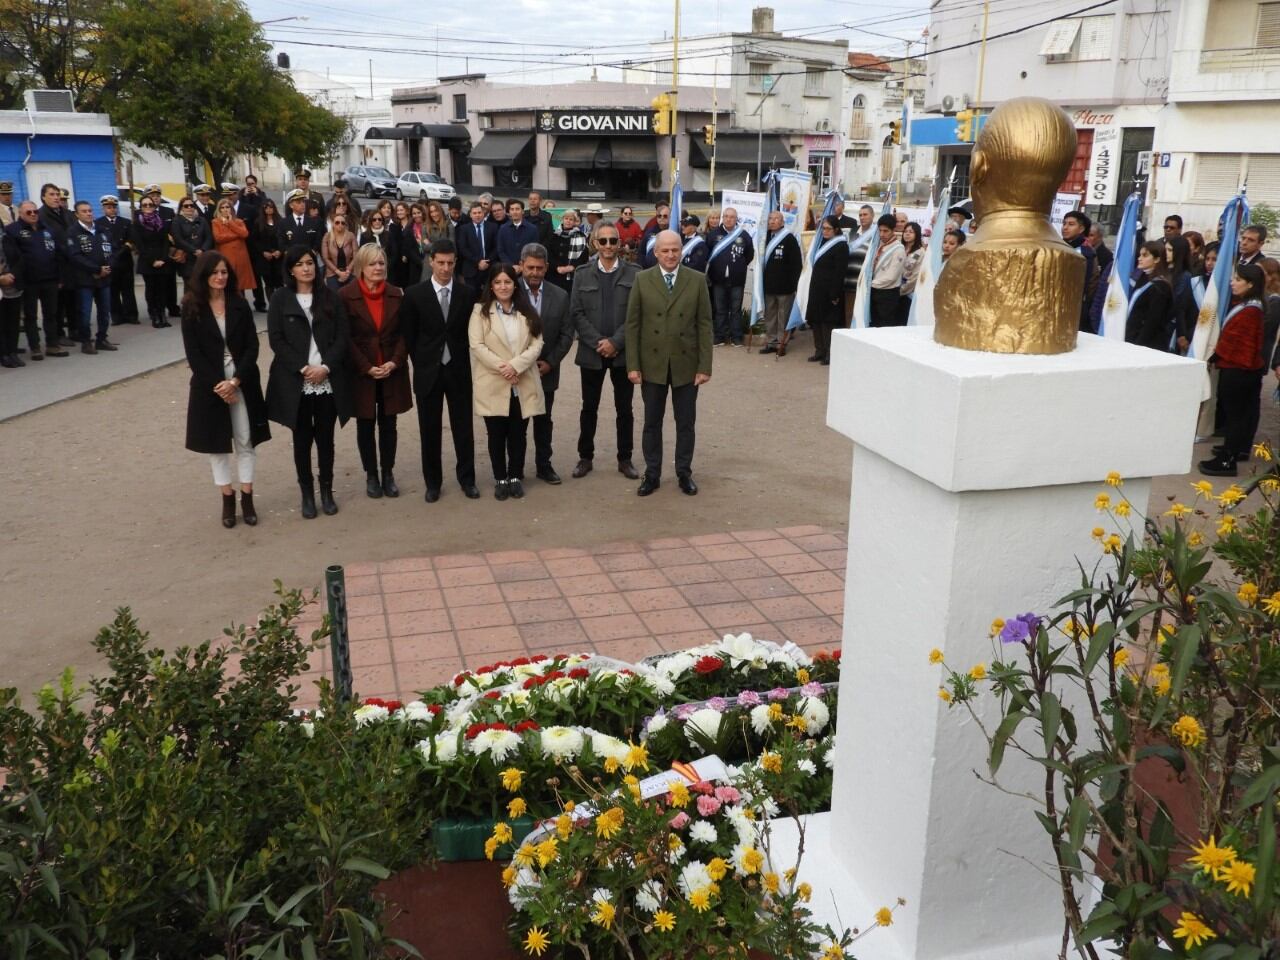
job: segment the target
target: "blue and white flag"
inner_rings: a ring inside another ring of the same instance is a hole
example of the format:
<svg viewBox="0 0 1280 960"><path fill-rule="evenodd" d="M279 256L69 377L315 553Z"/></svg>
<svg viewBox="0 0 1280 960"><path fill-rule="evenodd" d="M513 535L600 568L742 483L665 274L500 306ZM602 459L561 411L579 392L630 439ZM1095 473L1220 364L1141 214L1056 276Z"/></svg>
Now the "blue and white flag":
<svg viewBox="0 0 1280 960"><path fill-rule="evenodd" d="M766 249L768 230L768 222L770 214L777 209L777 191L774 171L769 171L764 175L762 184L765 194L765 201L757 223L755 241L756 256L753 274L751 309L752 326L762 322L764 306L763 279L764 270L768 257L773 251ZM786 235L785 227L780 233L780 237Z"/></svg>
<svg viewBox="0 0 1280 960"><path fill-rule="evenodd" d="M1100 318L1097 335L1120 342L1125 342L1126 331L1137 251L1137 230L1142 202L1140 192L1134 191L1126 199L1118 232L1116 237L1114 255L1106 296Z"/></svg>
<svg viewBox="0 0 1280 960"><path fill-rule="evenodd" d="M870 326L871 310L870 283L879 246L879 233L878 226L874 224L866 236L870 237L865 260L857 283L852 320L853 328L866 328ZM892 185L885 196L880 216L892 213L893 192ZM859 244L856 240L851 249L856 249Z"/></svg>
<svg viewBox="0 0 1280 960"><path fill-rule="evenodd" d="M1212 355L1222 323L1230 303L1230 283L1238 257L1238 243L1240 230L1249 223L1249 206L1243 188L1225 207L1220 223L1220 245L1217 262L1212 275L1208 280L1196 325L1187 354L1191 358L1206 360Z"/></svg>
<svg viewBox="0 0 1280 960"><path fill-rule="evenodd" d="M818 257L823 244L821 230L821 221L833 214L836 203L842 201L841 195L834 190L828 195L823 211L803 265L799 285L786 330L796 330L804 324L812 268Z"/></svg>
<svg viewBox="0 0 1280 960"><path fill-rule="evenodd" d="M942 257L942 244L947 228L951 191L950 181L942 192L934 215L930 239L918 272L908 319L908 325L932 326L935 322L934 303L934 289L944 265Z"/></svg>
<svg viewBox="0 0 1280 960"><path fill-rule="evenodd" d="M679 181L679 171L677 170L675 176L671 193L670 228L678 233L680 232L680 221L682 217L683 191Z"/></svg>

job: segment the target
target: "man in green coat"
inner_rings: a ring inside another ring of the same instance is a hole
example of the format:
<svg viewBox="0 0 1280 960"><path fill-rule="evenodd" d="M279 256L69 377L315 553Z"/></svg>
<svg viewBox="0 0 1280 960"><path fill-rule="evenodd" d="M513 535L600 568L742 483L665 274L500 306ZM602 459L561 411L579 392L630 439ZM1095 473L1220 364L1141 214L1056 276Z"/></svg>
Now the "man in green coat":
<svg viewBox="0 0 1280 960"><path fill-rule="evenodd" d="M712 311L704 274L681 266L682 248L680 235L668 230L658 234L654 249L657 265L639 273L628 302L625 353L630 381L641 385L644 416L642 447L647 470L636 493L647 497L660 486L663 451L663 423L669 389L676 427L675 469L681 492L694 496L698 489L691 476L695 434L697 388L710 380L712 367Z"/></svg>

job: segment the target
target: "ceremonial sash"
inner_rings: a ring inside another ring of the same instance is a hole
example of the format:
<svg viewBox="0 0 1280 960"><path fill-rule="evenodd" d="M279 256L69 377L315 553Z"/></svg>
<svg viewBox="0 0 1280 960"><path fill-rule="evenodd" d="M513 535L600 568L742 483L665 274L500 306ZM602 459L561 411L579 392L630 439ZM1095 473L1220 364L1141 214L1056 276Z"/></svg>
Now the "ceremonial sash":
<svg viewBox="0 0 1280 960"><path fill-rule="evenodd" d="M1204 277L1191 277L1190 282L1191 289L1196 305L1197 311L1202 307L1206 291L1206 281Z"/></svg>
<svg viewBox="0 0 1280 960"><path fill-rule="evenodd" d="M1151 287L1151 281L1149 281L1134 291L1129 300L1129 310L1131 311L1134 304L1141 296L1145 291Z"/></svg>
<svg viewBox="0 0 1280 960"><path fill-rule="evenodd" d="M653 249L656 242L657 232L656 234L651 235L646 245L646 254L652 252Z"/></svg>
<svg viewBox="0 0 1280 960"><path fill-rule="evenodd" d="M767 243L765 253L765 259L770 258L779 245L785 240L789 233L784 227Z"/></svg>
<svg viewBox="0 0 1280 960"><path fill-rule="evenodd" d="M875 233L869 230L861 234L848 244L851 253L864 246L868 245Z"/></svg>
<svg viewBox="0 0 1280 960"><path fill-rule="evenodd" d="M1224 318L1222 324L1223 330L1231 320L1246 307L1255 306L1262 308L1262 304L1256 300L1249 300L1238 304L1229 311Z"/></svg>
<svg viewBox="0 0 1280 960"><path fill-rule="evenodd" d="M814 258L814 263L818 260L830 250L835 248L839 244L848 244L843 234L837 234L836 236L824 242L817 252Z"/></svg>
<svg viewBox="0 0 1280 960"><path fill-rule="evenodd" d="M743 227L739 224L732 232L728 234L718 242L712 251L710 258L713 261L729 248L743 232Z"/></svg>
<svg viewBox="0 0 1280 960"><path fill-rule="evenodd" d="M703 237L696 234L688 240L683 248L683 256L687 257L696 247L698 245L704 243Z"/></svg>

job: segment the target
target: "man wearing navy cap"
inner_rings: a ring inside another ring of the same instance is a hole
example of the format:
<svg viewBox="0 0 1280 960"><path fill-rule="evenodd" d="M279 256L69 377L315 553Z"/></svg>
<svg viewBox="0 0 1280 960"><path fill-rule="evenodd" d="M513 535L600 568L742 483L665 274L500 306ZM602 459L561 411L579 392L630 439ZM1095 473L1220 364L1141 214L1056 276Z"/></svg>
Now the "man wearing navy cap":
<svg viewBox="0 0 1280 960"><path fill-rule="evenodd" d="M100 198L101 215L96 222L96 227L109 238L112 250L110 295L111 301L111 321L113 325L140 323L135 289L134 268L132 248L129 243L131 219L118 215L119 201L116 196L109 194Z"/></svg>

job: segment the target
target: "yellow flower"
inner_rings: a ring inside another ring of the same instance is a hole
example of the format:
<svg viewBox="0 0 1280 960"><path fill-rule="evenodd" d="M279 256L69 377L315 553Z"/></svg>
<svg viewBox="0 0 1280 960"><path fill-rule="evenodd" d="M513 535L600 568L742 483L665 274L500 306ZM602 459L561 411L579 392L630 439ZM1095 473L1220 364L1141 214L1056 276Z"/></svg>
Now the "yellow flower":
<svg viewBox="0 0 1280 960"><path fill-rule="evenodd" d="M604 765L605 772L612 774L619 770L620 764L616 757L611 756L606 758Z"/></svg>
<svg viewBox="0 0 1280 960"><path fill-rule="evenodd" d="M1217 847L1215 837L1211 836L1202 844L1191 848L1196 854L1187 861L1197 866L1206 874L1213 875L1220 869L1235 859L1236 853L1233 847Z"/></svg>
<svg viewBox="0 0 1280 960"><path fill-rule="evenodd" d="M1185 746L1193 748L1202 745L1206 738L1204 730L1197 719L1189 715L1184 714L1173 724L1171 731Z"/></svg>
<svg viewBox="0 0 1280 960"><path fill-rule="evenodd" d="M1192 531L1188 536L1188 546L1195 547L1202 545L1204 539L1202 534L1198 531Z"/></svg>
<svg viewBox="0 0 1280 960"><path fill-rule="evenodd" d="M648 770L649 766L647 748L642 745L631 743L628 747L628 751L624 763L625 768L629 772L634 769Z"/></svg>
<svg viewBox="0 0 1280 960"><path fill-rule="evenodd" d="M535 849L540 866L544 868L557 859L558 851L558 840L554 837L550 837L545 840L537 844Z"/></svg>
<svg viewBox="0 0 1280 960"><path fill-rule="evenodd" d="M1192 509L1183 503L1175 502L1166 513L1167 516L1172 516L1176 519L1181 519L1193 513Z"/></svg>
<svg viewBox="0 0 1280 960"><path fill-rule="evenodd" d="M514 854L513 859L518 866L525 867L533 867L537 856L535 847L527 843L523 843Z"/></svg>
<svg viewBox="0 0 1280 960"><path fill-rule="evenodd" d="M500 775L502 786L508 791L514 793L519 791L522 783L522 771L514 767L510 767L503 770Z"/></svg>
<svg viewBox="0 0 1280 960"><path fill-rule="evenodd" d="M660 910L654 915L653 924L655 928L662 932L670 932L676 925L676 916L667 910Z"/></svg>
<svg viewBox="0 0 1280 960"><path fill-rule="evenodd" d="M1113 657L1113 666L1118 669L1123 668L1130 658L1130 653L1127 648L1120 647L1115 653Z"/></svg>
<svg viewBox="0 0 1280 960"><path fill-rule="evenodd" d="M1005 628L1005 620L1001 618L995 618L992 622L989 632L989 636L994 637L998 635Z"/></svg>
<svg viewBox="0 0 1280 960"><path fill-rule="evenodd" d="M513 838L513 834L510 826L504 822L499 822L495 824L492 837L499 844L509 843Z"/></svg>
<svg viewBox="0 0 1280 960"><path fill-rule="evenodd" d="M1167 676L1159 679L1155 687L1155 693L1159 696L1167 696L1171 688L1171 681Z"/></svg>
<svg viewBox="0 0 1280 960"><path fill-rule="evenodd" d="M1252 452L1253 456L1264 462L1271 462L1272 458L1272 454L1268 444L1259 442L1253 447Z"/></svg>
<svg viewBox="0 0 1280 960"><path fill-rule="evenodd" d="M1247 606L1253 606L1257 601L1259 594L1259 590L1256 584L1250 582L1246 582L1240 586L1237 592L1238 599Z"/></svg>
<svg viewBox="0 0 1280 960"><path fill-rule="evenodd" d="M624 777L623 781L628 790L635 799L640 799L641 793L639 785L639 780L633 774L629 774Z"/></svg>
<svg viewBox="0 0 1280 960"><path fill-rule="evenodd" d="M845 960L846 955L840 945L833 941L825 945L819 960Z"/></svg>
<svg viewBox="0 0 1280 960"><path fill-rule="evenodd" d="M1129 516L1131 512L1131 506L1127 499L1118 503L1114 509L1114 513L1118 516L1123 518Z"/></svg>
<svg viewBox="0 0 1280 960"><path fill-rule="evenodd" d="M789 718L786 726L801 732L806 732L808 725L805 716L798 714Z"/></svg>
<svg viewBox="0 0 1280 960"><path fill-rule="evenodd" d="M1216 498L1219 503L1225 506L1232 506L1242 501L1245 497L1244 490L1237 484L1231 484L1225 491Z"/></svg>
<svg viewBox="0 0 1280 960"><path fill-rule="evenodd" d="M709 891L705 888L699 888L691 893L689 897L689 902L696 912L706 912L710 906L710 896Z"/></svg>
<svg viewBox="0 0 1280 960"><path fill-rule="evenodd" d="M1151 667L1151 671L1152 675L1157 677L1164 676L1168 676L1170 669L1168 663L1158 662Z"/></svg>
<svg viewBox="0 0 1280 960"><path fill-rule="evenodd" d="M890 926L893 921L893 917L892 910L887 907L880 907L875 914L875 919L878 926Z"/></svg>
<svg viewBox="0 0 1280 960"><path fill-rule="evenodd" d="M777 873L771 872L766 872L762 874L762 881L765 888L769 893L778 894L780 887L780 879Z"/></svg>
<svg viewBox="0 0 1280 960"><path fill-rule="evenodd" d="M1216 532L1219 537L1225 536L1235 532L1237 528L1237 522L1235 517L1231 515L1225 515L1220 518Z"/></svg>
<svg viewBox="0 0 1280 960"><path fill-rule="evenodd" d="M946 703L951 703L953 698L951 693L946 688L939 688L938 695L939 699Z"/></svg>
<svg viewBox="0 0 1280 960"><path fill-rule="evenodd" d="M789 882L793 882L795 879L797 871L795 866L784 871L784 877Z"/></svg>
<svg viewBox="0 0 1280 960"><path fill-rule="evenodd" d="M607 839L611 839L620 832L624 822L624 811L618 807L614 807L596 817L596 832L598 836Z"/></svg>
<svg viewBox="0 0 1280 960"><path fill-rule="evenodd" d="M670 802L672 806L679 808L687 806L690 801L690 795L687 786L682 782L678 781L670 786Z"/></svg>
<svg viewBox="0 0 1280 960"><path fill-rule="evenodd" d="M509 801L507 806L508 812L508 816L514 819L524 815L527 811L527 806L526 801L519 797L515 797Z"/></svg>
<svg viewBox="0 0 1280 960"><path fill-rule="evenodd" d="M517 876L517 868L509 864L502 872L502 881L505 887L511 887L514 883Z"/></svg>
<svg viewBox="0 0 1280 960"><path fill-rule="evenodd" d="M769 705L768 716L771 722L775 722L781 720L783 716L783 710L780 703L774 702Z"/></svg>
<svg viewBox="0 0 1280 960"><path fill-rule="evenodd" d="M556 828L557 836L562 840L567 840L572 830L572 818L567 814L561 814L556 819Z"/></svg>
<svg viewBox="0 0 1280 960"><path fill-rule="evenodd" d="M492 837L486 839L484 846L484 852L487 860L493 860L499 843L496 838Z"/></svg>
<svg viewBox="0 0 1280 960"><path fill-rule="evenodd" d="M1122 539L1116 534L1111 534L1103 541L1102 545L1104 553L1111 554L1120 552L1123 545Z"/></svg>
<svg viewBox="0 0 1280 960"><path fill-rule="evenodd" d="M937 664L943 662L944 656L940 649L934 648L929 652L929 664Z"/></svg>
<svg viewBox="0 0 1280 960"><path fill-rule="evenodd" d="M1117 488L1123 486L1123 480L1120 474L1115 471L1111 471L1106 476L1104 482L1109 486Z"/></svg>
<svg viewBox="0 0 1280 960"><path fill-rule="evenodd" d="M1167 641L1175 636L1176 628L1170 624L1162 624L1157 640L1158 646L1163 646Z"/></svg>
<svg viewBox="0 0 1280 960"><path fill-rule="evenodd" d="M718 881L724 878L728 869L727 863L721 857L714 857L707 865L707 872L709 877L714 881Z"/></svg>
<svg viewBox="0 0 1280 960"><path fill-rule="evenodd" d="M980 681L986 678L986 667L982 664L977 664L971 668L968 675L973 681Z"/></svg>
<svg viewBox="0 0 1280 960"><path fill-rule="evenodd" d="M668 850L674 853L683 849L684 845L681 839L678 835L673 833L668 835Z"/></svg>
<svg viewBox="0 0 1280 960"><path fill-rule="evenodd" d="M523 945L526 952L539 956L546 950L550 942L546 932L539 927L535 926L530 928L524 941Z"/></svg>
<svg viewBox="0 0 1280 960"><path fill-rule="evenodd" d="M615 916L616 909L611 902L605 900L595 901L595 908L591 917L592 922L601 927L607 929L611 926Z"/></svg>
<svg viewBox="0 0 1280 960"><path fill-rule="evenodd" d="M1101 511L1109 509L1111 502L1110 494L1105 493L1099 493L1095 498L1095 508Z"/></svg>
<svg viewBox="0 0 1280 960"><path fill-rule="evenodd" d="M571 813L575 810L576 805L574 801L570 800L565 803L563 808L565 813Z"/></svg>
<svg viewBox="0 0 1280 960"><path fill-rule="evenodd" d="M1259 486L1264 492L1273 493L1280 491L1280 478L1274 477L1266 477L1259 481Z"/></svg>
<svg viewBox="0 0 1280 960"><path fill-rule="evenodd" d="M1185 945L1188 950L1197 946L1218 935L1196 916L1189 912L1183 911L1180 915L1178 926L1174 929L1173 934L1175 938L1185 940Z"/></svg>
<svg viewBox="0 0 1280 960"><path fill-rule="evenodd" d="M759 871L764 862L764 856L757 848L749 848L742 854L742 866L743 872L749 875L753 874Z"/></svg>
<svg viewBox="0 0 1280 960"><path fill-rule="evenodd" d="M806 882L802 882L797 886L796 891L800 899L806 902L810 901L812 894L812 887Z"/></svg>
<svg viewBox="0 0 1280 960"><path fill-rule="evenodd" d="M765 771L777 774L781 774L783 765L781 755L771 752L764 752L760 758L760 765Z"/></svg>
<svg viewBox="0 0 1280 960"><path fill-rule="evenodd" d="M1105 528L1099 526L1092 528L1091 535L1094 540L1101 542L1106 534Z"/></svg>
<svg viewBox="0 0 1280 960"><path fill-rule="evenodd" d="M795 675L798 683L802 685L808 683L810 679L810 674L808 670L804 668L798 668Z"/></svg>
<svg viewBox="0 0 1280 960"><path fill-rule="evenodd" d="M1189 484L1196 492L1198 497L1212 498L1214 494L1213 484L1205 479L1200 481Z"/></svg>
<svg viewBox="0 0 1280 960"><path fill-rule="evenodd" d="M1250 894L1251 888L1255 880L1256 871L1253 865L1237 859L1233 859L1225 866L1219 869L1215 874L1215 879L1227 885L1228 892L1237 893L1247 898Z"/></svg>
<svg viewBox="0 0 1280 960"><path fill-rule="evenodd" d="M1270 616L1280 616L1280 591L1277 591L1263 602L1263 610Z"/></svg>

